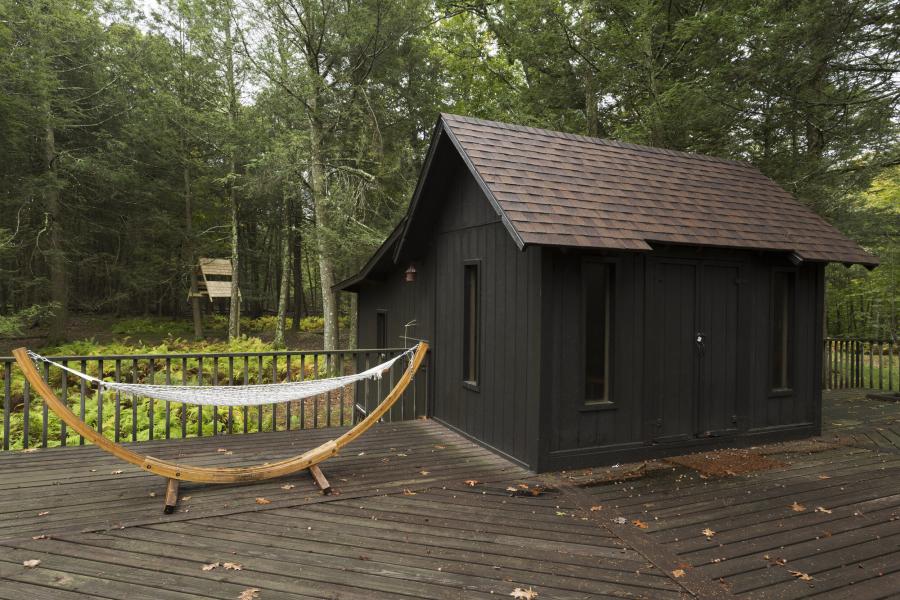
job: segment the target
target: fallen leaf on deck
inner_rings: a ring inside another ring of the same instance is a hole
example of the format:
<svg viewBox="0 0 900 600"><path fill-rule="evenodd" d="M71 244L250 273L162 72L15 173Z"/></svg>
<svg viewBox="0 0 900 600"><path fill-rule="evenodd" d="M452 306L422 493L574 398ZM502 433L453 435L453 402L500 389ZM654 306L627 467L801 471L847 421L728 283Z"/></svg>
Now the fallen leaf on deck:
<svg viewBox="0 0 900 600"><path fill-rule="evenodd" d="M603 506L601 505L594 505L596 506L591 506L590 509L591 512L595 512L599 511L603 509Z"/></svg>
<svg viewBox="0 0 900 600"><path fill-rule="evenodd" d="M803 512L807 509L806 508L805 506L795 501L790 506L791 509L795 512Z"/></svg>
<svg viewBox="0 0 900 600"><path fill-rule="evenodd" d="M218 447L217 452L227 452L227 449L225 448L219 448Z"/></svg>
<svg viewBox="0 0 900 600"><path fill-rule="evenodd" d="M709 539L713 537L716 533L716 532L708 527L701 531L701 533Z"/></svg>
<svg viewBox="0 0 900 600"><path fill-rule="evenodd" d="M441 445L435 445L434 448L440 450L445 449L445 446Z"/></svg>
<svg viewBox="0 0 900 600"><path fill-rule="evenodd" d="M28 448L20 451L20 453L32 453L37 451L39 449L35 447L31 447L33 448Z"/></svg>
<svg viewBox="0 0 900 600"><path fill-rule="evenodd" d="M472 487L476 486L479 482L479 481L472 479L464 481L465 484L471 487Z"/></svg>
<svg viewBox="0 0 900 600"><path fill-rule="evenodd" d="M832 510L824 508L825 507L819 506L817 507L816 507L814 512L819 512L827 514L832 514Z"/></svg>
<svg viewBox="0 0 900 600"><path fill-rule="evenodd" d="M622 517L617 517L611 520L614 521L612 522L619 524L625 524L628 522L626 518Z"/></svg>
<svg viewBox="0 0 900 600"><path fill-rule="evenodd" d="M35 536L32 536L32 540L40 540L49 539L47 535L43 534Z"/></svg>
<svg viewBox="0 0 900 600"><path fill-rule="evenodd" d="M296 486L293 484L288 483L281 486L280 485L281 489L286 490L290 490L294 488Z"/></svg>
<svg viewBox="0 0 900 600"><path fill-rule="evenodd" d="M789 573L793 576L803 581L810 581L814 578L808 574L800 571L789 570Z"/></svg>
<svg viewBox="0 0 900 600"><path fill-rule="evenodd" d="M184 496L180 499L183 501L188 501L192 499L192 496L188 495L186 496Z"/></svg>
<svg viewBox="0 0 900 600"><path fill-rule="evenodd" d="M406 487L403 491L403 495L406 496L412 496L417 495L417 493L409 489L406 489Z"/></svg>
<svg viewBox="0 0 900 600"><path fill-rule="evenodd" d="M51 513L49 512L51 511L41 511L43 512L39 512L37 516L45 516Z"/></svg>
<svg viewBox="0 0 900 600"><path fill-rule="evenodd" d="M556 511L555 515L556 514L558 516L568 516L566 512L560 511Z"/></svg>
<svg viewBox="0 0 900 600"><path fill-rule="evenodd" d="M519 491L518 488L517 488L513 486L508 486L506 489L506 491L512 493L516 493Z"/></svg>
<svg viewBox="0 0 900 600"><path fill-rule="evenodd" d="M671 572L673 577L678 578L682 577L685 575L685 571L682 569L676 569Z"/></svg>
<svg viewBox="0 0 900 600"><path fill-rule="evenodd" d="M112 470L111 474L114 475L122 474L124 472L120 469L118 469L113 471Z"/></svg>
<svg viewBox="0 0 900 600"><path fill-rule="evenodd" d="M430 474L430 472L426 470L419 471L422 476L426 476Z"/></svg>
<svg viewBox="0 0 900 600"><path fill-rule="evenodd" d="M237 600L255 600L260 598L259 593L260 590L257 588L249 588L242 591Z"/></svg>
<svg viewBox="0 0 900 600"><path fill-rule="evenodd" d="M831 479L830 478L830 476L824 474L820 474L819 476L818 474L818 479L823 480Z"/></svg>
<svg viewBox="0 0 900 600"><path fill-rule="evenodd" d="M205 571L211 571L215 569L220 566L220 562L216 562L214 563L206 564L202 566L202 570Z"/></svg>
<svg viewBox="0 0 900 600"><path fill-rule="evenodd" d="M516 587L509 595L514 598L522 600L532 600L538 597L538 593L530 587L527 589L528 590Z"/></svg>
<svg viewBox="0 0 900 600"><path fill-rule="evenodd" d="M37 559L29 559L31 560L26 560L22 563L25 567L29 568L33 568L38 566L41 562L41 560Z"/></svg>
<svg viewBox="0 0 900 600"><path fill-rule="evenodd" d="M649 527L649 525L639 519L632 520L632 524L639 528L644 529L650 528Z"/></svg>
<svg viewBox="0 0 900 600"><path fill-rule="evenodd" d="M223 568L227 570L242 570L242 565L238 563L228 562L226 562L222 564Z"/></svg>
<svg viewBox="0 0 900 600"><path fill-rule="evenodd" d="M272 501L268 499L263 497L259 497L255 498L255 503L260 505L264 505L272 503L270 502Z"/></svg>

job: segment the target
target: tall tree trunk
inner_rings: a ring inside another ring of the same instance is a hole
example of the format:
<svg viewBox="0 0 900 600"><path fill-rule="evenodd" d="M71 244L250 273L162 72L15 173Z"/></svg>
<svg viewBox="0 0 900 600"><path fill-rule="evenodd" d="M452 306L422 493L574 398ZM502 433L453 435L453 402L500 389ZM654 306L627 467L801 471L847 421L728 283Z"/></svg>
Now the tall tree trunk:
<svg viewBox="0 0 900 600"><path fill-rule="evenodd" d="M62 225L55 143L55 132L52 126L48 123L45 130L45 156L48 178L48 183L45 193L45 201L49 232L49 250L46 254L50 273L50 284L51 300L56 306L50 328L49 336L51 341L55 342L63 339L67 322L68 310L68 282L65 267L65 259L62 247Z"/></svg>
<svg viewBox="0 0 900 600"><path fill-rule="evenodd" d="M232 142L230 153L229 180L228 189L231 214L231 234L230 238L231 250L232 276L230 294L228 335L230 341L240 336L240 318L241 302L239 282L239 212L238 201L235 184L236 172L236 151L233 144L237 133L237 116L238 106L234 64L234 43L230 16L226 21L225 41L226 45L226 76L228 88L228 104L229 136Z"/></svg>
<svg viewBox="0 0 900 600"><path fill-rule="evenodd" d="M292 269L293 275L293 317L291 329L295 332L299 330L300 321L303 317L304 297L301 256L302 250L302 242L298 227L294 230L292 243L293 249Z"/></svg>
<svg viewBox="0 0 900 600"><path fill-rule="evenodd" d="M329 223L325 185L325 180L321 134L321 127L316 112L318 103L315 93L309 101L311 111L310 118L310 185L314 208L318 257L320 276L324 325L324 350L335 350L338 345L338 311L336 295L332 288L335 283L334 264L328 241Z"/></svg>
<svg viewBox="0 0 900 600"><path fill-rule="evenodd" d="M190 270L190 294L194 335L195 341L203 338L202 318L198 288L197 266L195 260L193 245L192 222L192 203L190 174L189 167L185 164L183 171L185 210L185 258Z"/></svg>
<svg viewBox="0 0 900 600"><path fill-rule="evenodd" d="M283 222L281 240L281 272L274 343L276 348L283 348L285 344L284 336L285 332L285 324L289 299L291 264L291 246L290 242L291 228L289 201L285 192L282 201L282 216Z"/></svg>

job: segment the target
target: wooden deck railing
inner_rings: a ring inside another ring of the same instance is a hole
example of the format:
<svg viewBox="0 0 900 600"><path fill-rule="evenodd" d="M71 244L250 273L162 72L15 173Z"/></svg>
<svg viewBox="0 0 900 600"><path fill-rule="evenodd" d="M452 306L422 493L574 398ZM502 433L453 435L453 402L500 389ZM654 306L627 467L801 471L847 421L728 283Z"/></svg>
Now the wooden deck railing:
<svg viewBox="0 0 900 600"><path fill-rule="evenodd" d="M352 425L359 416L375 407L384 397L406 366L399 360L381 380L360 382L335 391L299 401L250 407L206 407L142 398L111 391L98 394L96 387L45 362L38 367L56 392L85 422L115 441L136 441ZM191 385L232 385L297 381L365 370L401 353L403 348L359 350L75 356L54 356L53 360L69 367L109 381ZM0 362L0 384L2 391L0 449L4 450L84 444L84 439L70 431L31 390L11 357L1 357ZM385 420L406 420L426 415L427 408L428 360L414 381L388 415Z"/></svg>
<svg viewBox="0 0 900 600"><path fill-rule="evenodd" d="M887 340L848 338L826 338L824 350L823 389L844 389L861 388L891 391L900 391L900 344L895 340Z"/></svg>

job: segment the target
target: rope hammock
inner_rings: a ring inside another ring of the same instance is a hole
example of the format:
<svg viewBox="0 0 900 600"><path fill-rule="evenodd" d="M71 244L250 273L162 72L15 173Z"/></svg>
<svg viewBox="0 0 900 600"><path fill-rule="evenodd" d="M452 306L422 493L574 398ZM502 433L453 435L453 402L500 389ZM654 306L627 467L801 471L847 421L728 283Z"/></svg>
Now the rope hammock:
<svg viewBox="0 0 900 600"><path fill-rule="evenodd" d="M403 358L411 358L417 347L413 347L397 356L359 373L329 378L270 384L200 386L196 385L161 385L106 381L51 360L32 351L27 352L32 360L50 364L82 379L96 384L101 392L105 390L130 393L139 396L168 401L200 405L231 406L248 406L295 401L329 392L359 381L381 379L382 374Z"/></svg>

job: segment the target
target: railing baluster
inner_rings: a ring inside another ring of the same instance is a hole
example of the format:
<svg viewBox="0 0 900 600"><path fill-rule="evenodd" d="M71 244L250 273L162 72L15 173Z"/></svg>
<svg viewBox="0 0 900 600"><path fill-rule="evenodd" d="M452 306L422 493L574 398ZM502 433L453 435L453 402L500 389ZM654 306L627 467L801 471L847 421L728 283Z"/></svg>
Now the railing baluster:
<svg viewBox="0 0 900 600"><path fill-rule="evenodd" d="M49 412L47 404L45 402L41 402L42 412L41 410L42 418L41 447L46 449L48 446L48 430ZM44 362L43 365L44 379L49 382L50 376L49 363Z"/></svg>
<svg viewBox="0 0 900 600"><path fill-rule="evenodd" d="M183 402L180 405L181 436L183 439L187 437L187 419L188 405ZM181 385L187 385L188 359L187 357L182 357L182 364Z"/></svg>
<svg viewBox="0 0 900 600"><path fill-rule="evenodd" d="M243 421L243 433L248 433L249 423L249 407L245 405L242 407ZM244 356L243 364L244 368L243 378L244 382L244 385L249 385L249 356Z"/></svg>
<svg viewBox="0 0 900 600"><path fill-rule="evenodd" d="M286 430L290 431L291 429L292 409L291 411L293 401L289 401L285 403ZM286 371L285 382L292 382L291 361L291 354L286 354Z"/></svg>
<svg viewBox="0 0 900 600"><path fill-rule="evenodd" d="M259 353L257 363L257 383L263 383L263 374L264 370L263 359L263 355ZM263 422L264 418L263 413L263 405L261 404L257 406L257 432L263 432Z"/></svg>
<svg viewBox="0 0 900 600"><path fill-rule="evenodd" d="M197 436L202 438L203 434L202 428L203 426L203 404L197 404ZM198 387L203 385L203 357L198 355L198 364L197 383Z"/></svg>
<svg viewBox="0 0 900 600"><path fill-rule="evenodd" d="M115 393L114 424L114 438L116 442L120 442L120 413L121 395L118 389ZM116 359L114 369L114 379L117 383L121 381L121 360Z"/></svg>
<svg viewBox="0 0 900 600"><path fill-rule="evenodd" d="M23 386L23 449L28 449L30 444L30 383L26 380Z"/></svg>
<svg viewBox="0 0 900 600"><path fill-rule="evenodd" d="M273 402L271 405L271 414L272 432L277 431L277 403ZM272 379L271 383L275 383L278 381L277 372L277 355L273 353L272 358Z"/></svg>
<svg viewBox="0 0 900 600"><path fill-rule="evenodd" d="M318 418L319 398L318 394L314 396L313 407L313 423L312 427L315 429L318 428ZM313 357L313 379L318 379L318 370L319 366L318 361L318 354L314 352Z"/></svg>
<svg viewBox="0 0 900 600"><path fill-rule="evenodd" d="M307 398L300 399L300 418L299 427L301 430L305 429ZM305 355L301 354L300 361L300 381L302 381L306 378L305 367Z"/></svg>
<svg viewBox="0 0 900 600"><path fill-rule="evenodd" d="M97 396L97 427L98 433L103 434L103 394L101 386L98 385L96 396ZM104 359L98 359L98 380L104 380L103 369Z"/></svg>
<svg viewBox="0 0 900 600"><path fill-rule="evenodd" d="M171 436L171 403L169 400L165 400L165 439L168 440ZM165 362L165 381L166 385L171 385L171 357L166 357Z"/></svg>
<svg viewBox="0 0 900 600"><path fill-rule="evenodd" d="M87 383L85 379L80 378L79 400L80 416L83 422L86 416L86 395ZM82 359L80 363L80 371L87 374L87 359ZM79 445L84 445L85 441L83 436L79 434Z"/></svg>
<svg viewBox="0 0 900 600"><path fill-rule="evenodd" d="M213 358L212 383L213 387L218 385L219 357L216 354ZM218 435L218 406L213 404L212 411L212 435L214 436Z"/></svg>
<svg viewBox="0 0 900 600"><path fill-rule="evenodd" d="M229 405L227 413L227 433L231 434L233 431L234 411L232 406ZM229 385L234 385L234 357L229 355L229 368L228 381Z"/></svg>
<svg viewBox="0 0 900 600"><path fill-rule="evenodd" d="M138 419L138 408L139 398L136 394L132 394L132 411L131 409L132 417L132 441L137 441ZM136 358L132 360L132 383L138 383L138 360Z"/></svg>
<svg viewBox="0 0 900 600"><path fill-rule="evenodd" d="M10 450L10 435L11 413L11 392L12 364L8 361L4 361L4 395L3 408L4 412L3 425L3 450Z"/></svg>
<svg viewBox="0 0 900 600"><path fill-rule="evenodd" d="M61 375L61 394L60 398L63 404L68 407L68 392L67 371L61 370L60 377ZM60 446L67 446L67 429L65 421L60 420ZM64 366L68 366L68 361L64 360L61 364Z"/></svg>
<svg viewBox="0 0 900 600"><path fill-rule="evenodd" d="M152 441L154 438L155 416L154 407L154 399L151 397L147 397L148 419L148 440ZM151 384L155 384L155 359L151 358L148 362L148 382Z"/></svg>

